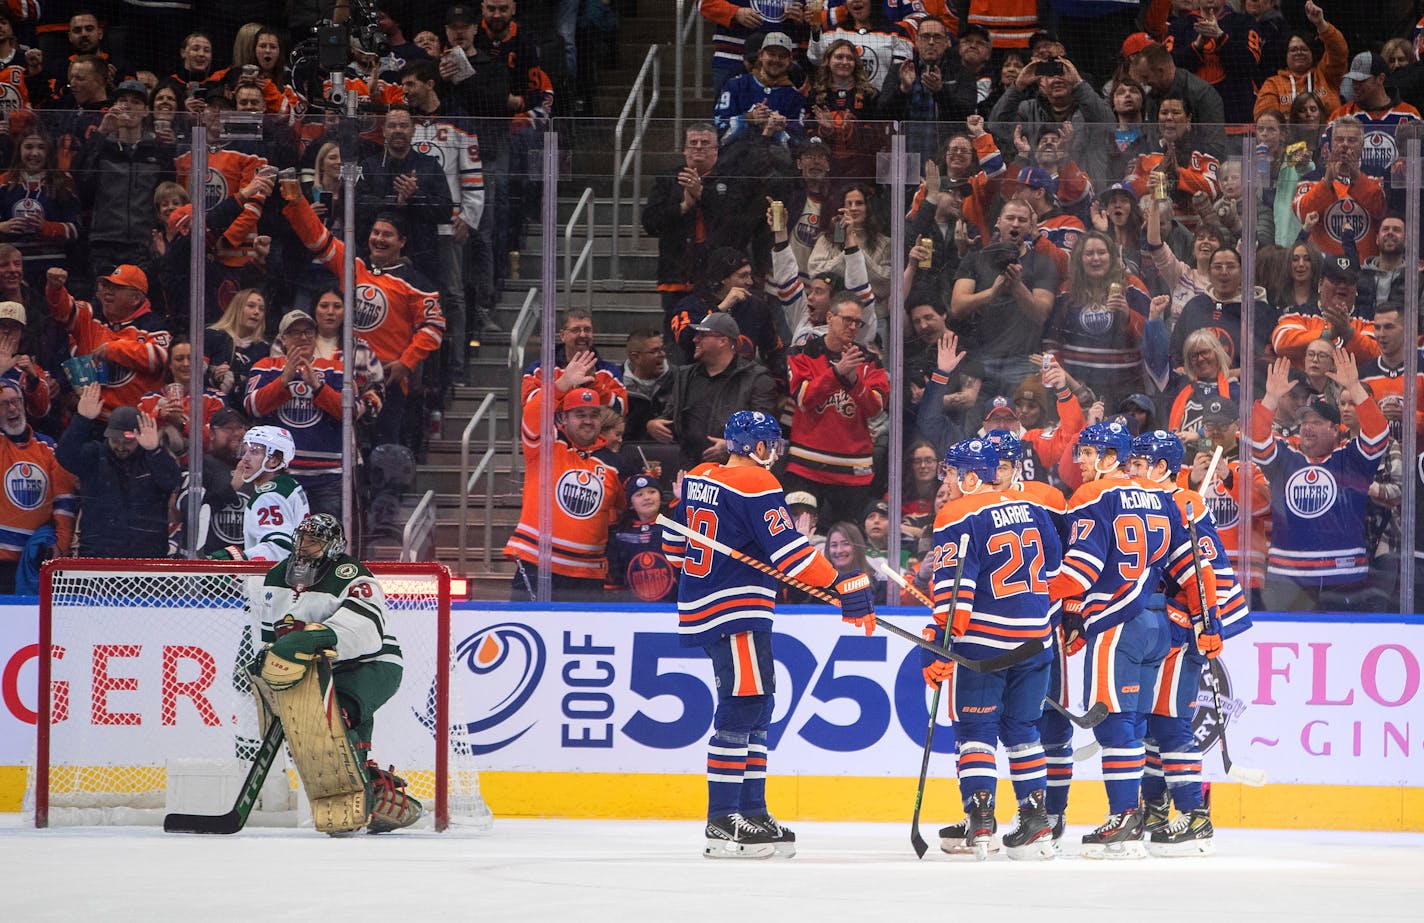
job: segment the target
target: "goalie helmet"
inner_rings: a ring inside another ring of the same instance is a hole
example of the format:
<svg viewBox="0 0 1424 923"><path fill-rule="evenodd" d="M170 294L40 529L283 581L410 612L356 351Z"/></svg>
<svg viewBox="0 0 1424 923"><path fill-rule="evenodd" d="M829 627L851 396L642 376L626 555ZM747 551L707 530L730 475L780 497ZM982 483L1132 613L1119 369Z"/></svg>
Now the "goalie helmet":
<svg viewBox="0 0 1424 923"><path fill-rule="evenodd" d="M293 438L286 428L268 425L259 425L248 430L243 439L244 455L248 446L261 446L265 451L265 459L261 468L246 479L247 483L264 473L274 473L282 471L289 466L296 454ZM282 457L274 464L274 457L278 452Z"/></svg>
<svg viewBox="0 0 1424 923"><path fill-rule="evenodd" d="M967 473L974 472L982 482L992 485L997 480L1000 457L998 449L988 438L973 438L954 443L946 453L944 460L945 465L955 469L958 478L962 480Z"/></svg>
<svg viewBox="0 0 1424 923"><path fill-rule="evenodd" d="M758 411L737 411L729 417L724 429L724 436L729 454L748 456L765 468L770 468L782 453L784 446L780 425L774 417ZM769 458L764 459L755 455L757 443L764 443L769 451Z"/></svg>
<svg viewBox="0 0 1424 923"><path fill-rule="evenodd" d="M331 563L344 554L346 547L344 532L341 522L330 513L311 513L306 516L293 532L293 551L287 574L288 584L293 587L310 587L320 582ZM304 539L314 539L323 543L322 550L314 555L309 556L303 553Z"/></svg>
<svg viewBox="0 0 1424 923"><path fill-rule="evenodd" d="M1107 450L1116 452L1116 463L1121 466L1125 464L1132 451L1132 436L1126 425L1117 421L1090 424L1080 432L1074 446L1074 461L1078 460L1080 447L1092 447L1098 450L1100 459Z"/></svg>
<svg viewBox="0 0 1424 923"><path fill-rule="evenodd" d="M1156 430L1143 433L1132 441L1131 456L1145 458L1150 466L1164 460L1167 464L1168 478L1172 477L1181 468L1185 453L1183 444L1177 434L1164 430Z"/></svg>

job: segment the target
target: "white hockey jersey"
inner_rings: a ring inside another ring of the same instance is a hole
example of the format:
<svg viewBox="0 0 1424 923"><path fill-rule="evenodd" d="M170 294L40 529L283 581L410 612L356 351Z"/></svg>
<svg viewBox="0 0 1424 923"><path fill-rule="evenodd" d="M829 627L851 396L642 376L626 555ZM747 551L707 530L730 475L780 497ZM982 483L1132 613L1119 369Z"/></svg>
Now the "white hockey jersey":
<svg viewBox="0 0 1424 923"><path fill-rule="evenodd" d="M254 615L260 625L262 645L272 643L276 639L275 624L288 615L303 622L324 624L337 635L337 663L352 661L402 664L401 652L396 638L388 626L386 599L380 583L365 566L349 555L343 555L329 564L325 575L316 585L298 590L288 586L287 572L291 559L287 558L268 572L259 591L252 594Z"/></svg>
<svg viewBox="0 0 1424 923"><path fill-rule="evenodd" d="M273 479L259 486L247 502L243 524L244 537L243 556L248 560L280 561L289 556L294 546L293 534L296 527L309 513L309 503L304 489L292 476L284 472Z"/></svg>

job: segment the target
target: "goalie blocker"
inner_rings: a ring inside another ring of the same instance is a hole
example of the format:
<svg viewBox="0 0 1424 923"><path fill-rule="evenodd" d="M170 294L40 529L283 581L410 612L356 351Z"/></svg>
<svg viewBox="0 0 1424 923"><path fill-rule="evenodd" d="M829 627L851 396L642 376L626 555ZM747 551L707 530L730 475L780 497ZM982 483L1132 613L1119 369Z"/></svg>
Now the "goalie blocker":
<svg viewBox="0 0 1424 923"><path fill-rule="evenodd" d="M318 829L333 835L365 828L374 834L409 826L421 816L422 804L405 793L405 781L368 760L376 712L399 688L403 671L399 644L385 626L385 597L379 583L361 563L346 553L341 523L328 514L309 514L295 530L293 554L268 572L254 607L260 619L265 652L253 666L254 681L269 715L281 721Z"/></svg>

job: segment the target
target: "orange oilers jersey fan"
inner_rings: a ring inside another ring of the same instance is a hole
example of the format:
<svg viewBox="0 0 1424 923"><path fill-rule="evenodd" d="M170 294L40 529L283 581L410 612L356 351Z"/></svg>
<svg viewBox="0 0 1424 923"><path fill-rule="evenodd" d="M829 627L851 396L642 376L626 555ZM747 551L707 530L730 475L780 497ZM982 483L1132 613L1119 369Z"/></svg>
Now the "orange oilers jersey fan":
<svg viewBox="0 0 1424 923"><path fill-rule="evenodd" d="M88 302L75 300L66 289L46 286L46 298L52 315L69 330L71 353L75 356L90 355L103 347L107 378L101 383L103 398L103 416L118 406L136 406L143 396L162 387L167 364L170 335L162 326L163 320L151 311L147 299L123 321L107 324L97 319L95 310ZM135 266L122 266L108 278L122 285L141 282L146 293L147 283Z"/></svg>
<svg viewBox="0 0 1424 923"><path fill-rule="evenodd" d="M423 276L403 259L388 267L376 268L359 257L355 261L355 303L353 313L356 332L383 363L398 361L409 369L415 369L425 358L439 349L444 335L445 321L437 292ZM304 199L286 203L283 211L301 240L329 270L340 278L343 270L344 244L329 233Z"/></svg>
<svg viewBox="0 0 1424 923"><path fill-rule="evenodd" d="M579 448L560 430L553 441L553 490L539 482L540 453L547 449L540 430L544 391L536 390L523 408L521 438L526 460L526 476L519 524L503 550L505 555L534 566L538 561L540 496L548 496L553 502L552 552L551 569L554 574L574 578L603 580L607 574L606 549L610 525L625 502L617 471L591 454L605 444L601 437ZM575 397L585 392L594 404L600 403L596 392L584 387L568 392Z"/></svg>

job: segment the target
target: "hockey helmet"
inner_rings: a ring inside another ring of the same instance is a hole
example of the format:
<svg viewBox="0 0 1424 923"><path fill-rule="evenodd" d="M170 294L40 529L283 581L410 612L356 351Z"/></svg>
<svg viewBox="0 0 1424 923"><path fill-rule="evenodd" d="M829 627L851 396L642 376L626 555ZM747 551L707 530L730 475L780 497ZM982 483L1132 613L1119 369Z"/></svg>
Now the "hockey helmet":
<svg viewBox="0 0 1424 923"><path fill-rule="evenodd" d="M367 470L367 476L372 491L376 493L402 493L408 490L414 482L417 467L415 455L408 447L393 443L385 443L377 446L372 450Z"/></svg>
<svg viewBox="0 0 1424 923"><path fill-rule="evenodd" d="M991 441L985 438L973 438L960 441L951 446L945 457L945 464L956 469L958 478L962 480L967 473L973 472L984 482L992 485L997 480L1000 457L998 449Z"/></svg>
<svg viewBox="0 0 1424 923"><path fill-rule="evenodd" d="M1118 421L1109 421L1089 425L1079 433L1074 448L1074 460L1079 461L1079 448L1087 446L1097 449L1100 457L1108 450L1115 451L1117 465L1125 464L1132 451L1132 436L1126 425Z"/></svg>
<svg viewBox="0 0 1424 923"><path fill-rule="evenodd" d="M247 478L248 483L263 473L276 473L288 467L296 455L294 441L289 431L285 428L268 425L259 425L249 429L243 438L244 455L248 446L261 446L265 451L265 459L260 469ZM280 452L280 458L273 458Z"/></svg>
<svg viewBox="0 0 1424 923"><path fill-rule="evenodd" d="M346 545L343 526L335 516L327 513L309 513L296 528L293 534L293 551L287 573L288 584L294 587L315 585L323 578L330 563L345 553ZM303 554L305 540L315 540L322 543L322 550L314 555Z"/></svg>
<svg viewBox="0 0 1424 923"><path fill-rule="evenodd" d="M999 429L989 431L984 438L997 448L1000 459L1015 462L1021 461L1023 456L1022 443L1018 436L1008 430Z"/></svg>
<svg viewBox="0 0 1424 923"><path fill-rule="evenodd" d="M1142 433L1133 440L1130 454L1134 457L1145 458L1150 466L1165 460L1169 478L1181 468L1185 453L1183 443L1175 433L1160 429Z"/></svg>
<svg viewBox="0 0 1424 923"><path fill-rule="evenodd" d="M748 456L768 469L782 453L784 446L780 425L772 415L757 411L737 411L729 416L724 429L724 436L729 454ZM769 459L760 458L755 454L758 443L764 443L770 451Z"/></svg>

